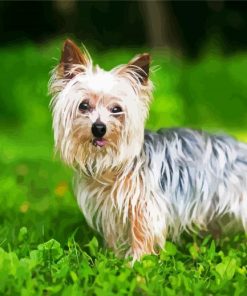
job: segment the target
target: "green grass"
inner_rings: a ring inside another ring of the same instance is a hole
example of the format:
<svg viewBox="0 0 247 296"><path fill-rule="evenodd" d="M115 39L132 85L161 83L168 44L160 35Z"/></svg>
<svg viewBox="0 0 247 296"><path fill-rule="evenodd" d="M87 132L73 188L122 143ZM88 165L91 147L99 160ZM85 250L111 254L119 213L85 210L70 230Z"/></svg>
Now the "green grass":
<svg viewBox="0 0 247 296"><path fill-rule="evenodd" d="M53 154L53 142L51 128L51 117L48 107L49 100L47 90L48 73L57 62L51 58L59 58L60 40L39 47L31 44L0 49L1 67L0 91L1 107L0 132L0 263L0 295L161 295L247 295L247 255L246 238L242 235L237 235L215 242L212 238L183 237L180 245L169 242L159 256L147 256L131 268L130 261L117 259L104 245L100 237L87 226L74 198L71 184L72 174ZM153 53L154 65L160 65L160 70L152 74L156 88L154 101L147 126L153 129L163 126L174 126L183 125L230 132L242 140L247 139L247 100L246 96L247 82L246 77L247 55L243 54L227 57L209 54L194 62L176 58L170 54ZM108 69L117 64L126 62L141 49L121 49L102 53L92 50L96 62Z"/></svg>

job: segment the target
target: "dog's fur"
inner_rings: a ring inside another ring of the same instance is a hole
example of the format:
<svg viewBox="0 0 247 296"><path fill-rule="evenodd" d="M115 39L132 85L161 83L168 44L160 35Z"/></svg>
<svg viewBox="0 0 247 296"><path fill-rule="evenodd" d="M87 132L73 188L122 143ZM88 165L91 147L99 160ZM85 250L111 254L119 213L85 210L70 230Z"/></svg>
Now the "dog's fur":
<svg viewBox="0 0 247 296"><path fill-rule="evenodd" d="M75 189L78 203L89 225L102 234L108 245L118 254L130 255L135 259L139 259L143 254L156 253L158 247L163 247L167 236L177 239L183 231L206 230L210 225L221 224L223 218L227 217L236 222L247 231L247 145L227 136L218 136L188 129L162 129L157 132L143 131L152 97L152 84L149 78L149 70L150 58L148 54L139 55L126 65L121 65L108 72L93 66L92 61L87 52L82 52L71 40L65 41L60 63L54 70L50 83L50 91L52 95L53 125L55 140L55 146L64 162L75 169L76 173ZM106 135L102 138L96 140L92 133L92 124L100 121L106 125ZM85 112L80 109L81 102L86 102L89 109ZM113 113L114 106L120 107L120 112Z"/></svg>

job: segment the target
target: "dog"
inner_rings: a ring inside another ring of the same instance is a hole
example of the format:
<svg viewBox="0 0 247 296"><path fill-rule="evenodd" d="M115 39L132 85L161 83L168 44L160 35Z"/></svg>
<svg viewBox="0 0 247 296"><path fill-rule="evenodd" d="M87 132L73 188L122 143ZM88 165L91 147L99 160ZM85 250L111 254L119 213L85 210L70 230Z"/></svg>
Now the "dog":
<svg viewBox="0 0 247 296"><path fill-rule="evenodd" d="M137 56L127 64L118 66L109 71L105 71L94 65L86 49L82 51L70 40L65 40L59 65L53 70L48 89L52 95L51 105L53 116L53 124L55 147L64 162L75 170L74 188L78 203L89 225L101 234L108 246L119 256L132 256L133 260L139 260L144 254L156 254L160 248L164 247L167 237L177 240L184 231L190 232L207 230L216 226L224 230L230 220L246 232L247 228L247 145L225 135L212 135L205 132L183 128L163 129L153 132L144 129L152 97L153 85L149 78L150 55L146 53Z"/></svg>

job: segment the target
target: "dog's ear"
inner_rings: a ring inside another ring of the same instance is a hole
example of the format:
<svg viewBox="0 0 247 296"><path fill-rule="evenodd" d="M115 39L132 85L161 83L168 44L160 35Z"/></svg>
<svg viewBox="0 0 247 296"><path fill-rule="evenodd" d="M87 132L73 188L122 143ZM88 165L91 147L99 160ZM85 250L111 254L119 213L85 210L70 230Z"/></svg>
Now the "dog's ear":
<svg viewBox="0 0 247 296"><path fill-rule="evenodd" d="M61 56L59 67L58 69L59 73L63 78L72 79L74 76L83 71L88 64L89 62L87 55L83 53L80 49L74 42L69 39L67 39L64 43L62 51Z"/></svg>
<svg viewBox="0 0 247 296"><path fill-rule="evenodd" d="M128 67L136 74L136 76L138 79L142 84L146 84L148 80L149 74L149 70L151 58L150 55L151 54L145 53L137 56L128 63L127 66Z"/></svg>

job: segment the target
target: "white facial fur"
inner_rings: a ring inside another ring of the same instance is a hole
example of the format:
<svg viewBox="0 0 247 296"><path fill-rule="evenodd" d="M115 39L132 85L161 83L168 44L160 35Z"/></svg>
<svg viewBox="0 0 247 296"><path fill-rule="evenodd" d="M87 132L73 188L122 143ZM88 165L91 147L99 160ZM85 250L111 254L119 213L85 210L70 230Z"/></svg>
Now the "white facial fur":
<svg viewBox="0 0 247 296"><path fill-rule="evenodd" d="M50 85L50 89L53 96L51 104L53 111L53 125L56 149L60 152L62 159L68 164L74 167L78 167L87 174L99 174L110 166L116 168L120 166L131 158L131 160L140 153L143 141L144 125L148 112L148 108L151 97L151 90L152 86L150 82L143 84L140 82L136 67L126 66L117 67L108 72L103 70L98 67L93 67L91 59L88 59L87 65L73 65L69 71L79 73L70 79L66 79L59 76L59 68L55 69ZM105 124L107 129L104 139L108 142L104 147L96 147L92 144L93 136L91 131L92 125L97 120ZM83 113L79 110L79 104L87 99L92 107L90 111ZM111 113L111 108L117 105L121 107L123 112L117 116Z"/></svg>

